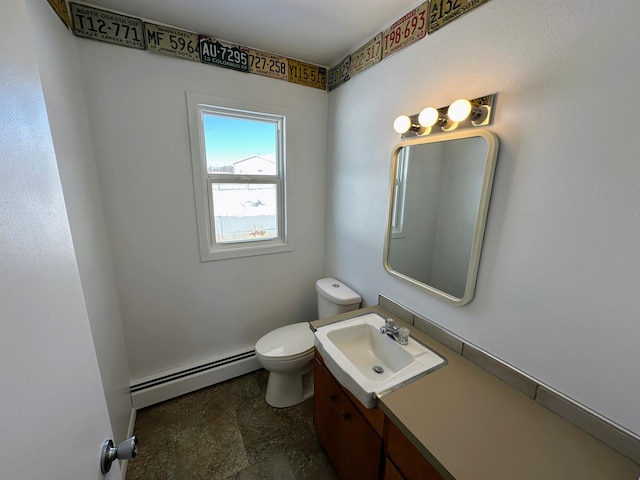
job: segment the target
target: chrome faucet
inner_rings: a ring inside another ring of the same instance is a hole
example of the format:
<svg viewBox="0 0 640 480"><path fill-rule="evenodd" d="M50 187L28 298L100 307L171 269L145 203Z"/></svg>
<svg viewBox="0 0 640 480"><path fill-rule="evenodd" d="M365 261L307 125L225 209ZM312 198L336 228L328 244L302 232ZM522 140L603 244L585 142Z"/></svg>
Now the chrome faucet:
<svg viewBox="0 0 640 480"><path fill-rule="evenodd" d="M392 338L397 342L402 345L408 345L409 331L406 327L398 327L395 321L388 317L385 321L385 325L380 327L380 332L387 335Z"/></svg>

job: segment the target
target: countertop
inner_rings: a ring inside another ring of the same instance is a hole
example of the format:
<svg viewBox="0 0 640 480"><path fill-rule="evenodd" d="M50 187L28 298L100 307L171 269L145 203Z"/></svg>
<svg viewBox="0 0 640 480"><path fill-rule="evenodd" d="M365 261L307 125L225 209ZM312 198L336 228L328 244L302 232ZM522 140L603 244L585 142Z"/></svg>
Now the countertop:
<svg viewBox="0 0 640 480"><path fill-rule="evenodd" d="M374 306L311 322L314 328L368 313L375 313L395 319L399 325L409 328L412 336L446 359L449 364L381 398L378 406L445 477L460 480L573 480L636 480L640 478L640 466L461 356L386 310Z"/></svg>

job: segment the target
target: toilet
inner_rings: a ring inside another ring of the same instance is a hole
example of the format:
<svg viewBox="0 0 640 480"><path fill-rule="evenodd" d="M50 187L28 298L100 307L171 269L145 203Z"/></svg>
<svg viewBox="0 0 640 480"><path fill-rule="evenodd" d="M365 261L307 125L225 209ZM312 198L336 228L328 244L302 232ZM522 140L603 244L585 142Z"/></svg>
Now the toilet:
<svg viewBox="0 0 640 480"><path fill-rule="evenodd" d="M314 336L307 321L278 328L268 333L258 340L255 347L257 359L264 369L270 371L265 399L268 404L274 407L282 408L295 405L313 396L313 374ZM360 308L361 297L351 289L334 278L324 278L316 282L316 288L318 296L318 318L324 318Z"/></svg>

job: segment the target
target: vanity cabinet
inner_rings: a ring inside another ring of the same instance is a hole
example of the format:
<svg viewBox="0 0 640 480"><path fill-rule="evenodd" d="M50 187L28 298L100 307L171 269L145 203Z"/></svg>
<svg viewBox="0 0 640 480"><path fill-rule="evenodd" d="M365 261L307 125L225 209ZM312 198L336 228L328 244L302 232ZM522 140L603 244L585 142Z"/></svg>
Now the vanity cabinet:
<svg viewBox="0 0 640 480"><path fill-rule="evenodd" d="M374 480L380 478L380 464L383 449L382 438L382 430L384 416L379 409L367 409L347 392L343 390L324 365L321 358L317 353L314 363L314 426L321 444L342 480Z"/></svg>
<svg viewBox="0 0 640 480"><path fill-rule="evenodd" d="M314 424L317 436L326 453L342 480L443 480L443 478L393 422L378 408L366 409L348 390L343 389L326 367L321 356L316 350L314 364Z"/></svg>

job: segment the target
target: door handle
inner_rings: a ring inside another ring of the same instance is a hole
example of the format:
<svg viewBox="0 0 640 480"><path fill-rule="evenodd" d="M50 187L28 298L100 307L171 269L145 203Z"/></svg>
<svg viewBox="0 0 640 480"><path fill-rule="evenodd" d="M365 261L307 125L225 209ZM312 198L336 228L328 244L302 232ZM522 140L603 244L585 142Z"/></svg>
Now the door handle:
<svg viewBox="0 0 640 480"><path fill-rule="evenodd" d="M104 441L102 450L100 464L102 473L105 474L109 471L113 462L117 459L130 459L135 457L138 452L138 441L135 435L121 442L117 447L115 447L112 439Z"/></svg>

